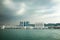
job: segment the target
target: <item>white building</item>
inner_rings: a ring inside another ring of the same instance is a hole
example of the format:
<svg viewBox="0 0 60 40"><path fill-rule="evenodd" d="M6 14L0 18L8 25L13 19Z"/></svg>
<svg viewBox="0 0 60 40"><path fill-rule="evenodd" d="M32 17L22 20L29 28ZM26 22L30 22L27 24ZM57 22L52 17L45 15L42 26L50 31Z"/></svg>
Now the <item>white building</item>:
<svg viewBox="0 0 60 40"><path fill-rule="evenodd" d="M35 28L42 28L40 29L44 28L44 23L36 23L35 26Z"/></svg>

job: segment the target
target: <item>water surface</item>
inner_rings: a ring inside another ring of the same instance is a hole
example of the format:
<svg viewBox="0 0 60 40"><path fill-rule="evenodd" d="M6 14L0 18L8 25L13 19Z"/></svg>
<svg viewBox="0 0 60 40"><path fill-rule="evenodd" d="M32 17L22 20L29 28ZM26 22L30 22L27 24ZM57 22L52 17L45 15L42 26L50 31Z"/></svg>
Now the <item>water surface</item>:
<svg viewBox="0 0 60 40"><path fill-rule="evenodd" d="M41 30L37 29L26 29L28 30L22 29L3 29L5 30L0 30L0 31L2 34L2 40L60 40L60 29L45 29Z"/></svg>

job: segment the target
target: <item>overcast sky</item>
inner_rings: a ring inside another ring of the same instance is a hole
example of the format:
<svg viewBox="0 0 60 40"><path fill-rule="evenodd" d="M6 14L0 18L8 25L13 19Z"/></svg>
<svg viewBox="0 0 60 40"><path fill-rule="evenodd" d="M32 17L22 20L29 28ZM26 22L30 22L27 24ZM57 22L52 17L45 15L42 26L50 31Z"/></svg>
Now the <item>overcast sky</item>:
<svg viewBox="0 0 60 40"><path fill-rule="evenodd" d="M52 23L56 23L60 22L60 0L0 0L0 23L11 24L19 24L20 21L23 20L29 21L33 23L35 22L39 22Z"/></svg>

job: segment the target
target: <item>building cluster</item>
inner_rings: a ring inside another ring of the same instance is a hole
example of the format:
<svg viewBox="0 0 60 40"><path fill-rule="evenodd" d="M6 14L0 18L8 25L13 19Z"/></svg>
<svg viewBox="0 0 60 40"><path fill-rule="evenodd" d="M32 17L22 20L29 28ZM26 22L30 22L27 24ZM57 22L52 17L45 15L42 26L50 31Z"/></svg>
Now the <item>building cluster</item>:
<svg viewBox="0 0 60 40"><path fill-rule="evenodd" d="M47 23L49 24L43 23L35 23L33 24L28 21L20 21L20 24L18 25L8 25L0 24L0 28L4 29L5 28L18 28L21 29L19 28L30 29L60 29L60 23Z"/></svg>
<svg viewBox="0 0 60 40"><path fill-rule="evenodd" d="M60 23L47 23L49 24L44 24L45 27L48 27L48 29L53 29L51 28L56 29L60 29Z"/></svg>
<svg viewBox="0 0 60 40"><path fill-rule="evenodd" d="M29 28L33 27L31 28L44 28L44 23L38 23L32 24L28 22L30 21L21 21L19 25L19 27L24 27Z"/></svg>
<svg viewBox="0 0 60 40"><path fill-rule="evenodd" d="M33 26L34 28L35 24L30 24L29 21L21 21L19 25L20 26Z"/></svg>

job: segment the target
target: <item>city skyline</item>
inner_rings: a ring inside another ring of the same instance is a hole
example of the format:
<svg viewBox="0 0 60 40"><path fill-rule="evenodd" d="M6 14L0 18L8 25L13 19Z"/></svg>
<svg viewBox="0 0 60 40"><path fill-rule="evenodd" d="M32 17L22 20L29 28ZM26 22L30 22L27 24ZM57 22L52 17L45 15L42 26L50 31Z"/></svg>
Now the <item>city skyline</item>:
<svg viewBox="0 0 60 40"><path fill-rule="evenodd" d="M43 23L39 23L41 22L35 23L31 23L28 21L20 21L19 25L15 25L7 24L0 24L0 29L60 29L60 23L47 23L49 24Z"/></svg>

